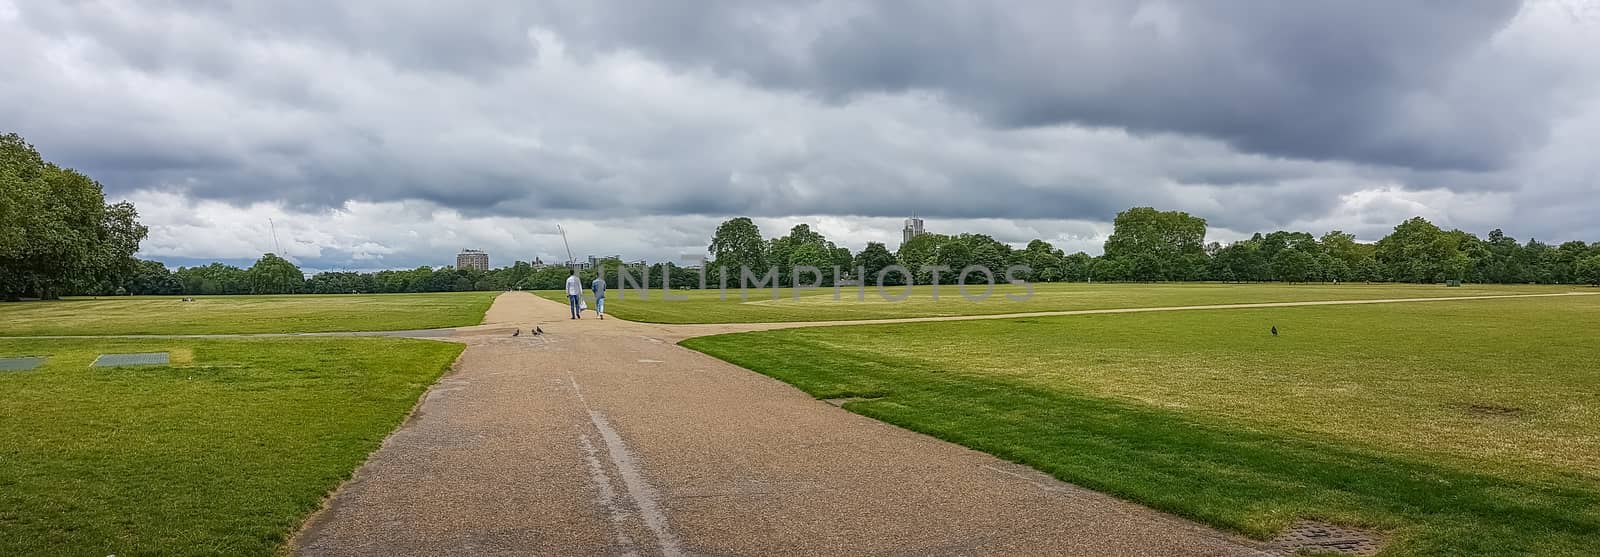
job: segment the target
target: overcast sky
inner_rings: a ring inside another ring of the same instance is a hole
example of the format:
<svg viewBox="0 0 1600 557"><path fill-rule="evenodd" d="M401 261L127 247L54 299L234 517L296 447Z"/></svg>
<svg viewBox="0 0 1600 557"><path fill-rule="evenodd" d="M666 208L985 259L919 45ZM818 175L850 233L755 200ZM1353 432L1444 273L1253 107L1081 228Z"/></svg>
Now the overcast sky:
<svg viewBox="0 0 1600 557"><path fill-rule="evenodd" d="M933 232L982 232L1019 245L1035 237L1097 255L1116 211L1140 205L1188 211L1209 220L1211 240L1230 241L1257 231L1343 229L1371 242L1411 215L1483 235L1496 226L1519 239L1600 241L1600 6L1591 0L1403 2L1153 1L865 2L421 1L132 1L0 0L0 131L20 132L48 158L98 178L112 200L131 199L151 231L140 254L176 265L208 260L247 261L274 249L267 219L274 221L281 250L308 269L368 269L452 264L459 248L486 249L497 266L519 259L565 260L557 223L566 228L575 253L659 260L704 253L712 229L726 217L752 216L770 238L803 221L855 251L871 240L897 247L902 218L918 213Z"/></svg>

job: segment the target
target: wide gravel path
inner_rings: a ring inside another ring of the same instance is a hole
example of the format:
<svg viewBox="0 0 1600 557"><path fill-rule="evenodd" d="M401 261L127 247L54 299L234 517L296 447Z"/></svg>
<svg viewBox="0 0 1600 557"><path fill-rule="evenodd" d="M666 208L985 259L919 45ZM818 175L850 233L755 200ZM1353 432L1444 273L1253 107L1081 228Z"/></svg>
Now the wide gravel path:
<svg viewBox="0 0 1600 557"><path fill-rule="evenodd" d="M1261 555L1263 545L1069 484L994 457L854 414L813 398L783 383L674 345L676 339L713 332L775 328L781 324L669 326L594 319L568 320L563 305L514 291L499 297L480 326L456 330L452 339L469 345L454 369L427 393L409 422L397 429L291 543L303 555ZM545 335L527 334L531 325L543 327Z"/></svg>

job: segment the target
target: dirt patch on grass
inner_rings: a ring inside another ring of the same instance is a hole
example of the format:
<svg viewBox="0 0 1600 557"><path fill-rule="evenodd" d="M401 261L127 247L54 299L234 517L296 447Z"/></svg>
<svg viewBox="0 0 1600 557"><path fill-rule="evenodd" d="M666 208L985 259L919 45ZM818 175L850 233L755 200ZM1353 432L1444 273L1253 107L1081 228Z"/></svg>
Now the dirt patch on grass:
<svg viewBox="0 0 1600 557"><path fill-rule="evenodd" d="M845 397L819 399L833 406L842 407L846 404L853 402L857 402L881 400L884 396L873 396L869 397L859 396L849 396Z"/></svg>
<svg viewBox="0 0 1600 557"><path fill-rule="evenodd" d="M1527 411L1523 408L1492 403L1462 403L1456 405L1456 408L1472 416L1490 418L1518 418L1526 415Z"/></svg>

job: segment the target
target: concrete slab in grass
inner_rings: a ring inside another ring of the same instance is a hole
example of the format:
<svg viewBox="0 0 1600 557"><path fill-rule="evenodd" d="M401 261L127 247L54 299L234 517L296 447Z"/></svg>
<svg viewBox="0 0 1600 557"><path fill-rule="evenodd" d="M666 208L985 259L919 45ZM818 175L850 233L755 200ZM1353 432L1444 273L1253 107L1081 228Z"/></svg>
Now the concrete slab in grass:
<svg viewBox="0 0 1600 557"><path fill-rule="evenodd" d="M45 362L45 357L33 357L10 357L0 358L0 371L25 371L35 369Z"/></svg>
<svg viewBox="0 0 1600 557"><path fill-rule="evenodd" d="M102 354L92 363L90 367L113 367L147 365L165 365L169 363L169 355L165 352L151 353Z"/></svg>

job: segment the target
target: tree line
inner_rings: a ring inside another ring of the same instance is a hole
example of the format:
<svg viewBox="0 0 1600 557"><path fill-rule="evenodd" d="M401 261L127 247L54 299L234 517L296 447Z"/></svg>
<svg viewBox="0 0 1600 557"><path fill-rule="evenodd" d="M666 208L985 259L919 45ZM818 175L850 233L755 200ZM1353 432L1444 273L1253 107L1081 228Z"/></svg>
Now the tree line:
<svg viewBox="0 0 1600 557"><path fill-rule="evenodd" d="M1030 269L1014 276L1034 282L1214 281L1233 282L1378 282L1441 283L1449 280L1492 283L1600 284L1600 245L1573 241L1554 246L1534 240L1519 242L1494 229L1484 239L1460 230L1444 230L1420 217L1410 218L1374 244L1358 242L1353 235L1336 230L1317 236L1306 232L1274 231L1227 244L1205 242L1206 220L1182 212L1140 207L1118 213L1102 255L1067 253L1038 238L1019 249L983 234L920 234L892 252L882 243L872 241L855 254L802 223L781 236L767 239L751 219L743 217L723 221L709 242L704 285L739 287L741 268L750 270L756 281L770 277L779 286L794 286L795 268L816 268L821 276L801 273L800 283L831 286L847 279L863 279L873 285L882 270L897 265L911 272L909 277L896 271L884 275L885 285L932 284L935 266L950 270L938 273L938 282L953 285L960 270L975 265L991 269L1001 281L1005 269L1016 264ZM269 252L248 269L217 263L170 271L158 261L136 261L117 291L130 294L313 294L525 290L562 289L569 267L559 265L535 266L525 261L486 271L438 267L370 272L328 271L306 277L294 263ZM619 287L619 270L625 269L631 283L653 288L700 288L701 270L664 261L647 266L608 259L579 273L584 285L603 272L613 288Z"/></svg>
<svg viewBox="0 0 1600 557"><path fill-rule="evenodd" d="M1336 230L1317 236L1306 232L1274 231L1231 243L1205 242L1206 220L1182 212L1140 207L1118 213L1102 255L1067 254L1043 240L1034 240L1019 249L980 233L918 235L892 252L882 243L870 242L857 254L839 246L806 224L797 224L784 236L767 239L749 217L729 219L717 228L708 247L705 286L738 288L741 269L749 269L754 280L771 280L779 286L794 286L795 268L816 268L821 275L801 274L800 283L830 286L851 278L874 284L882 270L897 265L911 272L884 274L885 285L934 283L933 266L949 270L938 273L938 283L954 284L961 269L976 265L990 269L999 281L1008 266L1026 266L1015 277L1035 282L1212 281L1235 282L1378 282L1441 283L1451 280L1490 283L1600 284L1600 245L1573 241L1551 246L1532 239L1523 244L1495 229L1483 239L1461 230L1444 230L1420 217L1410 218L1374 244L1358 242L1353 235ZM370 272L320 272L306 279L294 264L269 252L247 270L219 263L169 271L157 261L138 261L122 289L131 294L194 294L381 293L563 288L569 267L555 265L536 267L525 261L485 271L438 267ZM602 271L615 289L624 267L632 283L658 288L700 288L701 270L665 261L646 266L609 259L579 273L585 285Z"/></svg>
<svg viewBox="0 0 1600 557"><path fill-rule="evenodd" d="M158 261L140 261L136 270L125 285L126 293L142 295L315 294L447 292L456 291L546 290L562 288L569 273L568 267L552 265L533 266L530 262L518 261L510 266L487 270L461 269L447 266L370 272L326 271L306 277L297 265L275 254L267 253L247 269L221 263L181 268L174 272ZM615 270L626 267L635 282L653 288L661 288L663 276L670 276L672 288L693 288L698 286L698 275L677 265L658 263L647 268L613 259L605 259L594 269L583 269L579 274L586 284L603 269L610 269L608 280L615 280ZM646 284L642 278L647 271L650 278Z"/></svg>
<svg viewBox="0 0 1600 557"><path fill-rule="evenodd" d="M1101 256L1065 252L1038 238L1019 249L983 234L924 234L910 239L893 252L875 241L854 254L804 223L793 226L786 235L767 239L752 220L744 216L721 222L710 240L704 278L698 269L664 261L647 267L611 259L580 273L585 284L603 271L616 288L623 268L634 281L656 288L739 287L740 268L784 286L794 285L796 268L816 268L820 274L800 276L801 283L831 286L850 279L875 283L884 270L898 265L910 273L884 273L884 284L955 282L961 269L981 265L999 276L1010 266L1029 268L1015 277L1035 282L1083 281L1372 282L1437 283L1451 281L1494 283L1600 284L1600 242L1570 241L1554 246L1531 239L1522 243L1496 229L1483 238L1461 230L1444 230L1419 216L1404 221L1376 243L1358 243L1353 235L1336 230L1321 234L1280 230L1229 243L1206 242L1206 220L1183 212L1137 207L1118 213ZM485 271L438 267L370 272L329 271L307 277L293 262L268 252L247 269L219 263L170 270L160 262L133 258L147 232L131 203L106 203L102 185L81 173L46 161L15 133L0 136L0 299L53 298L65 295L380 293L562 288L569 271L565 266L536 266L524 261Z"/></svg>
<svg viewBox="0 0 1600 557"><path fill-rule="evenodd" d="M980 265L999 275L1009 266L1020 265L1030 269L1016 276L1034 282L1092 281L1363 282L1443 283L1449 281L1491 283L1600 284L1600 242L1570 241L1554 246L1531 239L1522 244L1495 228L1485 239L1461 230L1444 230L1421 217L1410 218L1375 243L1359 243L1353 235L1335 229L1319 236L1306 232L1276 231L1229 243L1205 242L1207 221L1184 212L1137 207L1119 213L1100 257L1081 252L1067 254L1044 240L1034 239L1020 250L984 234L925 234L912 238L892 253L881 243L872 242L853 256L804 224L795 226L788 235L765 241L754 222L744 217L727 220L717 229L709 246L711 274L776 268L779 284L792 285L796 265L822 269L825 287L844 277L834 276L833 267L875 284L881 270L896 264L910 271L918 285L935 282L933 268L949 269L937 275L938 283L954 283L961 268ZM885 284L899 284L903 276L898 272L883 274ZM730 276L727 283L736 286L740 277ZM813 283L808 274L800 282Z"/></svg>

